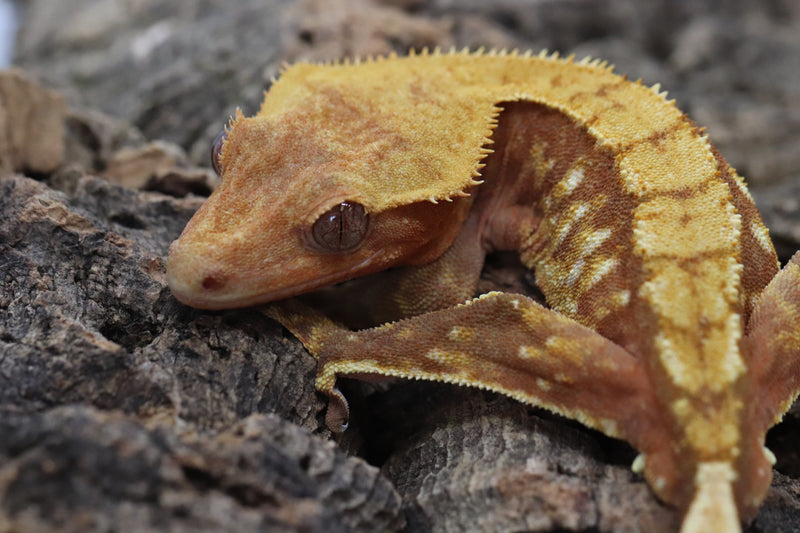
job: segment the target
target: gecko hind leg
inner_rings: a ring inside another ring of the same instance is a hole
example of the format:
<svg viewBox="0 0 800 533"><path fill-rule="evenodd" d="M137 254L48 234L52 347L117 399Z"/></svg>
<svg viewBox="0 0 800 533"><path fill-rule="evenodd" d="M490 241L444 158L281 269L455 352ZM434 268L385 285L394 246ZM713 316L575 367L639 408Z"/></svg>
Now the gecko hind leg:
<svg viewBox="0 0 800 533"><path fill-rule="evenodd" d="M800 252L797 252L786 265L765 288L756 304L753 314L748 324L745 341L749 347L748 351L753 359L751 365L760 396L757 403L762 407L761 413L763 426L759 429L765 430L778 423L800 393L800 302Z"/></svg>

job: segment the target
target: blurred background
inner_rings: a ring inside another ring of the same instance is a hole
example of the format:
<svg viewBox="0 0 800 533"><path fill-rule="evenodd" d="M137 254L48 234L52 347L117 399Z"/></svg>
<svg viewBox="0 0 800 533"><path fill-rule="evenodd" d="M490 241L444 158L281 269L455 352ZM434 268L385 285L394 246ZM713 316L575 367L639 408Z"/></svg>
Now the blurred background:
<svg viewBox="0 0 800 533"><path fill-rule="evenodd" d="M11 61L14 40L16 35L17 19L16 6L9 0L0 0L0 68L4 68L10 65Z"/></svg>

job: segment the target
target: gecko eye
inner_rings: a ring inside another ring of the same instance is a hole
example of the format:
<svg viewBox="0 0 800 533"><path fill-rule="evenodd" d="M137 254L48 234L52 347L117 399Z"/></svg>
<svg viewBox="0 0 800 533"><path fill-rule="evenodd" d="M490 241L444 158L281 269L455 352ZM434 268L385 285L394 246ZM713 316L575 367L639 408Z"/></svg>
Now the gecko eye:
<svg viewBox="0 0 800 533"><path fill-rule="evenodd" d="M355 202L345 201L331 208L318 218L312 228L312 236L315 245L324 251L335 252L342 252L349 251L357 247L363 240L367 232L369 216L363 206Z"/></svg>
<svg viewBox="0 0 800 533"><path fill-rule="evenodd" d="M219 177L222 175L222 167L220 159L221 151L224 143L228 136L228 131L224 128L214 140L211 146L210 153L212 167Z"/></svg>

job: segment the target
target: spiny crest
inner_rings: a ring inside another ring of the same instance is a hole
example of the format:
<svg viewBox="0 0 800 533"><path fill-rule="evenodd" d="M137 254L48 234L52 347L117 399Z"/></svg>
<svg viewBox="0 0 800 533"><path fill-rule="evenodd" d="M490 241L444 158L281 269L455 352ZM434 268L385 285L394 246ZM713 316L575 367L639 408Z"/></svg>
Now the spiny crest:
<svg viewBox="0 0 800 533"><path fill-rule="evenodd" d="M466 46L458 50L455 46L451 46L447 51L443 52L440 46L436 46L431 52L428 47L424 47L418 50L413 48L408 51L407 57L454 56L483 57L496 57L519 58L528 59L534 57L567 63L574 63L575 54L571 54L566 57L562 57L558 51L551 52L547 49L542 49L538 54L534 54L533 50L527 49L522 53L518 48L500 48L494 47L487 50L484 46L473 49ZM588 57L576 63L610 70L607 68L608 62L599 59L591 60L591 62ZM392 56L397 57L393 52Z"/></svg>
<svg viewBox="0 0 800 533"><path fill-rule="evenodd" d="M665 91L661 91L661 84L659 83L655 83L650 89L657 95L663 99L665 101L667 101L668 91L664 90ZM674 102L674 100L671 101Z"/></svg>
<svg viewBox="0 0 800 533"><path fill-rule="evenodd" d="M454 45L445 51L438 45L431 49L426 46L420 49L410 48L405 56L410 58L423 57L444 57L449 56L518 58L527 59L536 58L565 63L591 67L611 73L614 69L614 65L605 60L586 56L579 61L575 61L575 53L562 57L559 51L551 52L545 48L536 53L529 49L521 53L518 48L492 48L488 50L483 46L473 49L466 46L458 50ZM316 61L301 59L291 63L285 61L281 62L278 76L273 76L270 80L272 84L293 65L313 65L327 67L342 67L357 66L363 64L381 63L386 61L402 59L394 50L387 54L379 55L356 56Z"/></svg>
<svg viewBox="0 0 800 533"><path fill-rule="evenodd" d="M613 73L614 65L610 65L607 61L599 58L593 58L590 56L586 56L576 63L579 65L583 65L593 67Z"/></svg>
<svg viewBox="0 0 800 533"><path fill-rule="evenodd" d="M278 77L282 76L292 65L292 64L287 61L283 60L285 61L282 61L278 70ZM293 63L296 64L301 63L301 64L305 62L304 60L300 60Z"/></svg>
<svg viewBox="0 0 800 533"><path fill-rule="evenodd" d="M226 134L223 140L218 154L219 162L224 166L225 162L224 157L225 151L225 147L228 142L228 135L233 128L238 120L245 118L241 108L237 106L235 110L233 115L228 118L227 124L223 128Z"/></svg>
<svg viewBox="0 0 800 533"><path fill-rule="evenodd" d="M576 79L592 81L597 71L596 83L602 83L601 77L613 74L613 67L604 61L587 57L577 61L574 55L563 57L557 52L541 51L538 55L513 49L451 49L425 48L409 51L407 58L399 58L393 53L383 56L350 59L313 65L321 69L309 68L309 62L296 72L288 73L289 65L283 64L284 85L279 79L262 104L262 112L275 113L290 106L303 107L302 94L313 93L316 88L331 84L330 94L337 91L350 102L354 111L375 114L367 105L374 95L387 112L384 127L407 139L420 138L420 131L428 141L419 147L419 153L429 154L417 168L401 162L402 153L384 159L378 176L403 176L404 191L387 182L384 187L392 193L384 193L370 208L382 210L406 202L425 200L432 196L439 200L446 200L476 184L474 178L479 176L501 113L500 102L519 100L542 101L578 120L584 120L603 105L596 103L580 103L580 113L572 114L569 105L561 101L573 88L551 90L547 85L547 77L561 73L574 73ZM438 74L451 63L455 72L471 71L473 80L486 68L487 80L499 83L510 76L499 75L505 69L512 78L530 65L531 90L526 88L526 75L519 76L516 83L492 86L478 83L473 87L460 87L461 75L443 76ZM388 77L400 84L407 72L409 79L419 79L414 89L430 92L431 98L424 101L400 95L396 98L381 91ZM418 122L424 108L441 118L436 121ZM431 172L421 169L429 163L437 168L437 179L430 179ZM374 183L363 188L376 191L384 190ZM465 110L469 110L470 121L461 120ZM459 147L448 139L455 139L464 144ZM360 64L361 72L349 71ZM663 97L656 87L652 92ZM302 91L297 91L296 83L303 87ZM535 76L540 68L543 76Z"/></svg>

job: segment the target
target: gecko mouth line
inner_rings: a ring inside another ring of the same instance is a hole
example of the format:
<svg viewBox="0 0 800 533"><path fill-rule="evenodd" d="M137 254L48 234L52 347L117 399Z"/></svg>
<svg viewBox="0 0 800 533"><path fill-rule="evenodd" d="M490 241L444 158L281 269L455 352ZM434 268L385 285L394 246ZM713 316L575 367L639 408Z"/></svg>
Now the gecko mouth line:
<svg viewBox="0 0 800 533"><path fill-rule="evenodd" d="M348 274L355 269L348 267L325 276L282 288L275 291L248 296L231 291L216 294L212 292L223 290L229 283L212 274L205 275L200 285L205 291L199 292L192 289L193 285L171 275L168 268L168 283L174 296L185 305L202 309L213 310L220 310L233 308L257 306L313 291L313 290L349 280L352 276ZM356 271L366 268L384 251L380 249L355 266Z"/></svg>

